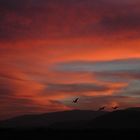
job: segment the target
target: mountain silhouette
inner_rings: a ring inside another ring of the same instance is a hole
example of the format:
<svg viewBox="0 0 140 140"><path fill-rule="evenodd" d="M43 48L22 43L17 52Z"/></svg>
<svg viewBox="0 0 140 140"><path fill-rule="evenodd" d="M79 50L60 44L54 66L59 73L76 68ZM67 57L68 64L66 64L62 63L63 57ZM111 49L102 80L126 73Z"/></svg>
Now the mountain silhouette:
<svg viewBox="0 0 140 140"><path fill-rule="evenodd" d="M130 130L135 129L140 130L140 111L137 111L140 109L135 110L135 108L130 108L132 109L120 110L111 112L107 112L94 118L91 120L80 121L62 122L56 123L50 126L50 128L57 130L91 130L109 130L107 129L114 130Z"/></svg>
<svg viewBox="0 0 140 140"><path fill-rule="evenodd" d="M108 112L102 111L97 111L79 110L74 110L72 111L67 111L59 112L49 113L38 115L26 115L13 118L8 120L2 121L0 123L0 127L3 128L35 128L50 128L48 127L54 124L60 123L67 124L70 122L82 122L91 120L97 117L106 113ZM76 123L75 123L73 124L78 124Z"/></svg>
<svg viewBox="0 0 140 140"><path fill-rule="evenodd" d="M116 111L105 114L96 118L89 122L88 121L87 128L90 129L119 129L117 130L122 129L126 129L124 130L133 129L139 129L140 131L140 110L139 112L137 107L137 110L132 108L131 109L121 110Z"/></svg>
<svg viewBox="0 0 140 140"><path fill-rule="evenodd" d="M136 111L140 111L140 107L134 107L132 108L128 108L125 110L131 110Z"/></svg>
<svg viewBox="0 0 140 140"><path fill-rule="evenodd" d="M14 128L19 129L17 128L31 129L40 128L38 129L55 130L103 130L107 129L118 130L122 129L126 130L131 129L136 129L140 130L140 113L139 108L130 108L123 110L119 110L111 112L101 111L79 110L67 111L50 113L38 115L26 115L13 118L8 120L2 121L0 123L0 128Z"/></svg>

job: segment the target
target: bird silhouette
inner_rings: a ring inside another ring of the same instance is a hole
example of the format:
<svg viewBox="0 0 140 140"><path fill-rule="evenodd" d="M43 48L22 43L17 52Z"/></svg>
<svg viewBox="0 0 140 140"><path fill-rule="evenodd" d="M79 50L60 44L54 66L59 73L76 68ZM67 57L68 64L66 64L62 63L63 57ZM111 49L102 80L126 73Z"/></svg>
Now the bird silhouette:
<svg viewBox="0 0 140 140"><path fill-rule="evenodd" d="M111 108L115 110L119 108L120 107L116 106Z"/></svg>
<svg viewBox="0 0 140 140"><path fill-rule="evenodd" d="M73 100L73 103L77 103L79 99L80 98L75 98L77 99Z"/></svg>
<svg viewBox="0 0 140 140"><path fill-rule="evenodd" d="M100 111L101 111L105 109L107 107L104 106L102 107L101 107L97 110Z"/></svg>

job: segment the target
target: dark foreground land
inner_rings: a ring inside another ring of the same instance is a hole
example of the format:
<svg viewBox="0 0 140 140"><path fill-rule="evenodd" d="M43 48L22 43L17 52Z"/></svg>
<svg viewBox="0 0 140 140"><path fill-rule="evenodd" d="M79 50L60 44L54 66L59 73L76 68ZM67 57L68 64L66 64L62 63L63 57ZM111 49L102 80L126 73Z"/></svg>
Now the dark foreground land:
<svg viewBox="0 0 140 140"><path fill-rule="evenodd" d="M0 135L5 137L9 137L13 136L20 137L31 136L32 138L36 138L37 136L42 137L47 136L45 137L70 136L74 135L77 136L87 136L87 135L95 137L102 137L106 136L109 137L114 136L111 138L115 139L117 135L121 135L125 137L130 137L134 138L134 136L140 136L140 111L137 107L137 109L132 109L120 110L112 112L92 111L82 111L78 110L62 112L58 112L54 113L38 115L30 115L22 116L14 118L4 121L0 122Z"/></svg>
<svg viewBox="0 0 140 140"><path fill-rule="evenodd" d="M17 129L3 129L1 130L0 131L0 136L4 139L19 139L17 140L26 139L60 139L82 139L80 138L87 139L93 139L97 140L102 139L109 139L113 140L124 139L130 138L128 139L139 139L140 137L140 130L136 129L119 129L115 130L109 129L105 129L87 130L56 130L38 129L19 129L21 130Z"/></svg>

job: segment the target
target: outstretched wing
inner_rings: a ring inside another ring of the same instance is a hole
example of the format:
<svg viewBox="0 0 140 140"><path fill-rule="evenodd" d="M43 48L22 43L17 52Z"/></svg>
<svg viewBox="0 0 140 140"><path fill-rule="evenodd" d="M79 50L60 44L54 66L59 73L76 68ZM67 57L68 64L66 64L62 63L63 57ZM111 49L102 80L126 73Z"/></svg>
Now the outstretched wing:
<svg viewBox="0 0 140 140"><path fill-rule="evenodd" d="M115 107L112 108L114 109L118 109L120 107L117 106Z"/></svg>
<svg viewBox="0 0 140 140"><path fill-rule="evenodd" d="M76 103L79 99L80 98L76 98L75 102L76 100Z"/></svg>
<svg viewBox="0 0 140 140"><path fill-rule="evenodd" d="M98 111L101 111L105 109L105 107L100 107Z"/></svg>
<svg viewBox="0 0 140 140"><path fill-rule="evenodd" d="M100 109L104 110L106 107L104 106Z"/></svg>
<svg viewBox="0 0 140 140"><path fill-rule="evenodd" d="M75 98L77 99L73 100L73 103L77 103L79 99L80 98Z"/></svg>

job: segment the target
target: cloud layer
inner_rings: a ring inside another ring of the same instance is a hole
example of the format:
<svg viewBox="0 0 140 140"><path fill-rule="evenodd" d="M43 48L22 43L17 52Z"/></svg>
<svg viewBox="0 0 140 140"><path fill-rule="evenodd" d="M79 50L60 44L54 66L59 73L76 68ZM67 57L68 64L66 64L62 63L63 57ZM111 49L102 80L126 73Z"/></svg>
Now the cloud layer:
<svg viewBox="0 0 140 140"><path fill-rule="evenodd" d="M97 37L102 36L103 38L114 37L120 38L124 37L129 39L130 38L139 38L139 30L140 18L139 16L140 12L139 8L140 4L138 0L129 1L123 0L119 2L113 2L109 0L78 0L67 2L63 0L60 1L56 0L39 0L41 1L35 0L21 0L20 2L17 0L12 1L8 0L0 0L1 18L0 36L1 40L14 39L12 40L30 38L34 39L55 38L72 38L86 36L86 37L90 36Z"/></svg>
<svg viewBox="0 0 140 140"><path fill-rule="evenodd" d="M47 112L74 109L96 109L100 106L105 104L109 106L116 104L124 108L128 107L139 106L140 90L139 86L140 82L140 38L139 34L140 30L140 0L119 0L115 1L109 0L69 0L71 1L62 0L0 0L0 67L1 65L0 74L0 119L23 114ZM76 106L72 104L72 100L77 97L81 98L79 104Z"/></svg>

